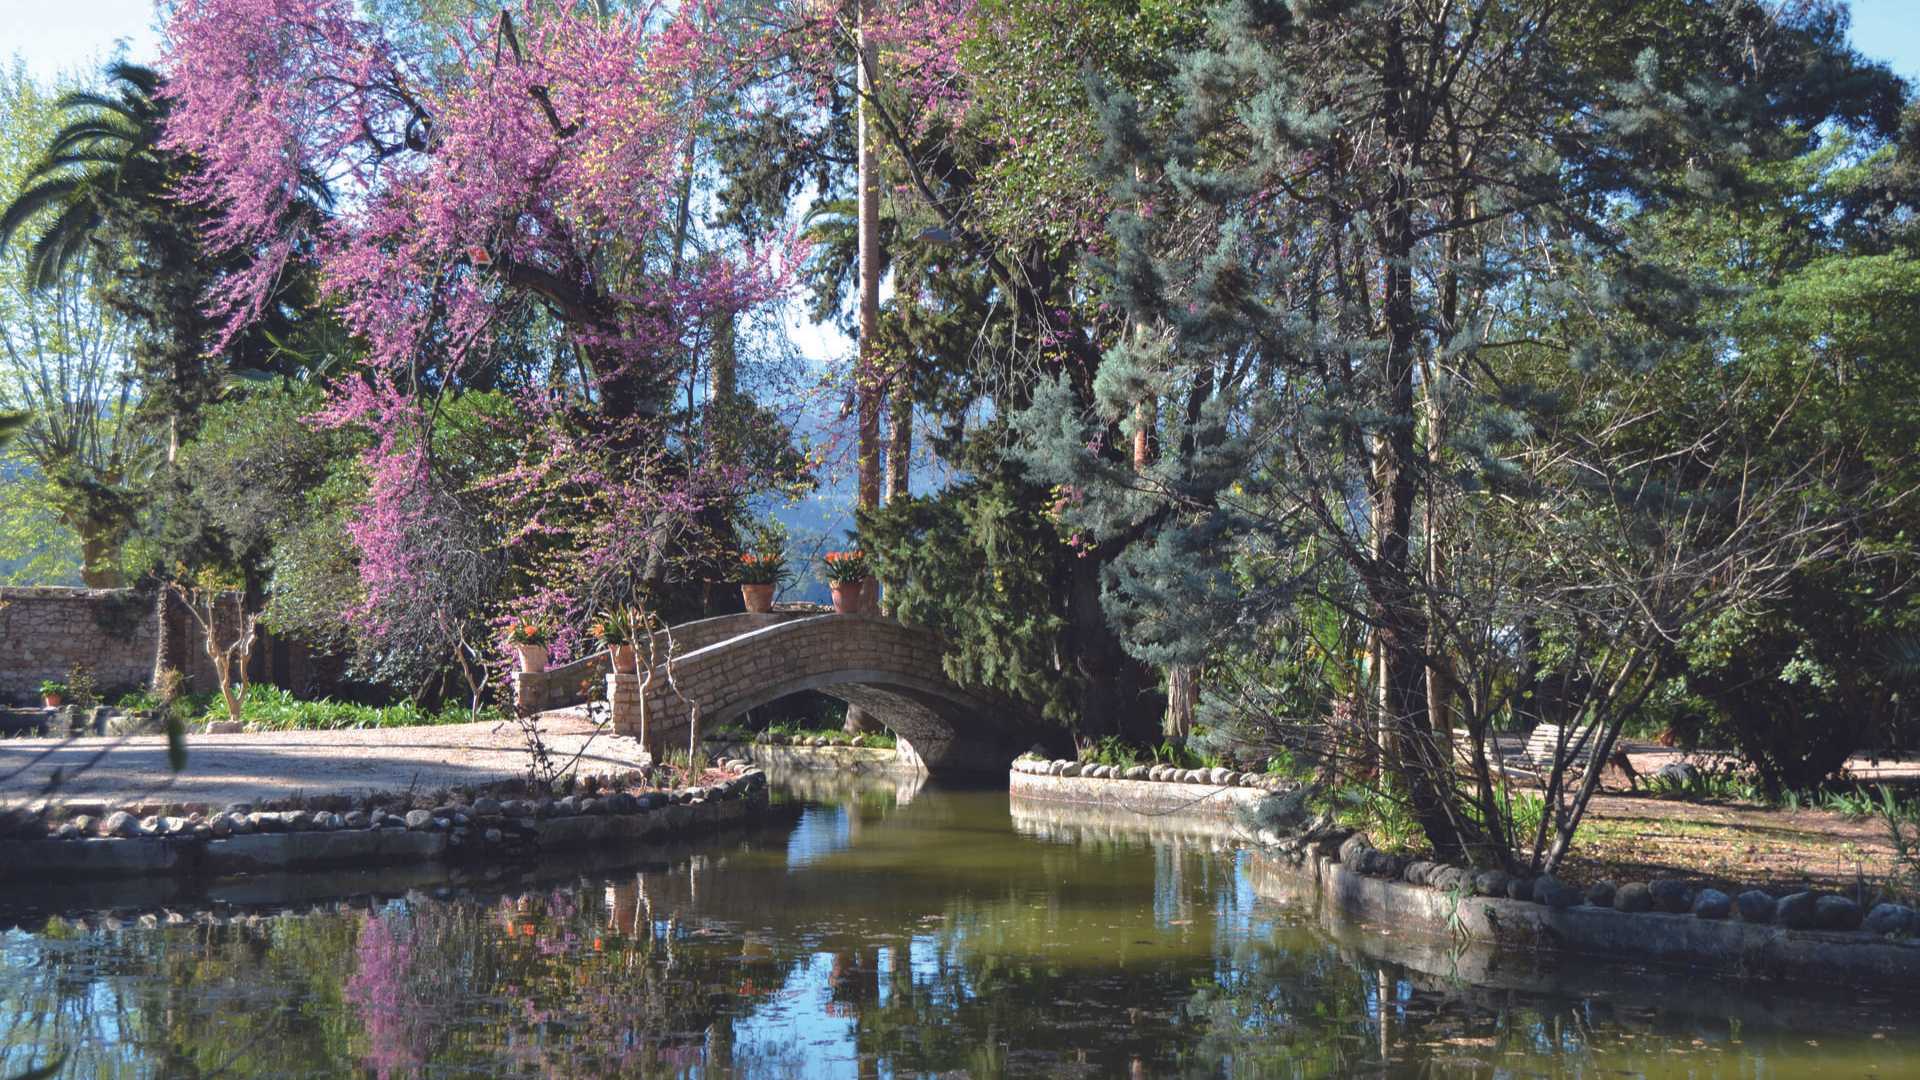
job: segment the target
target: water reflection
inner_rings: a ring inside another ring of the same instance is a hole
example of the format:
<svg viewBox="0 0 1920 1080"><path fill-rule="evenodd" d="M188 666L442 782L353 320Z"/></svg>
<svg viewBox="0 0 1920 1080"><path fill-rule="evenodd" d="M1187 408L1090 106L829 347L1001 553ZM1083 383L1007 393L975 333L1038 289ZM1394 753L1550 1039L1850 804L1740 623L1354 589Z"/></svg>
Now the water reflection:
<svg viewBox="0 0 1920 1080"><path fill-rule="evenodd" d="M57 919L0 938L0 1076L69 1050L75 1075L500 1075L824 1076L959 1075L1320 1076L1374 1074L1726 1075L1894 1074L1916 1046L1907 1003L1843 995L1814 999L1724 985L1671 987L1669 976L1626 971L1567 986L1565 969L1383 947L1391 933L1322 926L1310 907L1287 902L1285 872L1231 846L1230 825L1136 828L1052 808L1010 808L1005 792L914 791L901 800L890 783L807 793L793 820L682 852L632 851L626 867L519 885L471 886L362 899L295 914L150 912L122 923Z"/></svg>

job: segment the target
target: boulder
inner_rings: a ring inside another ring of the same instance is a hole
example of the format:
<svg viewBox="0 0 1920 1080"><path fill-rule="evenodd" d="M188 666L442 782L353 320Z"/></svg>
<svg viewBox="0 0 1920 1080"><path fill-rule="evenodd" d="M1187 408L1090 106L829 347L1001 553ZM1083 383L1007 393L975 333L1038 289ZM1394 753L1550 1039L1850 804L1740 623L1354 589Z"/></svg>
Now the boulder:
<svg viewBox="0 0 1920 1080"><path fill-rule="evenodd" d="M1627 913L1641 913L1653 910L1653 902L1651 892L1647 884L1634 882L1619 887L1616 891L1613 905L1615 910Z"/></svg>
<svg viewBox="0 0 1920 1080"><path fill-rule="evenodd" d="M1742 920L1749 923L1760 924L1768 924L1774 922L1776 902L1770 894L1760 890L1747 890L1735 896L1735 905Z"/></svg>
<svg viewBox="0 0 1920 1080"><path fill-rule="evenodd" d="M1612 908L1617 890L1617 886L1612 881L1603 881L1590 886L1586 891L1585 897L1586 903L1592 906L1604 908Z"/></svg>
<svg viewBox="0 0 1920 1080"><path fill-rule="evenodd" d="M1490 869L1476 874L1473 881L1473 890L1475 894L1483 896L1500 897L1507 895L1506 891L1512 877L1503 870Z"/></svg>
<svg viewBox="0 0 1920 1080"><path fill-rule="evenodd" d="M1543 876L1535 881L1533 897L1535 902L1556 909L1566 909L1578 905L1584 898L1582 891L1570 885L1561 882L1550 876Z"/></svg>
<svg viewBox="0 0 1920 1080"><path fill-rule="evenodd" d="M1533 898L1534 879L1525 877L1514 877L1509 880L1507 894L1509 898L1531 902Z"/></svg>
<svg viewBox="0 0 1920 1080"><path fill-rule="evenodd" d="M1697 918L1718 920L1727 918L1732 909L1732 898L1720 890L1709 888L1702 888L1695 896L1690 912Z"/></svg>
<svg viewBox="0 0 1920 1080"><path fill-rule="evenodd" d="M1920 916L1911 908L1896 903L1881 903L1874 906L1867 914L1860 927L1864 931L1877 935L1913 936L1920 927Z"/></svg>
<svg viewBox="0 0 1920 1080"><path fill-rule="evenodd" d="M499 800L484 797L475 800L472 805L472 811L475 816L483 819L500 817L502 813L502 808Z"/></svg>
<svg viewBox="0 0 1920 1080"><path fill-rule="evenodd" d="M424 831L432 828L434 820L433 816L429 810L420 809L409 811L405 816L405 822L407 829L415 831Z"/></svg>
<svg viewBox="0 0 1920 1080"><path fill-rule="evenodd" d="M1364 834L1356 833L1348 837L1339 847L1340 862L1352 865L1357 863L1361 857L1361 853L1371 849L1370 843Z"/></svg>
<svg viewBox="0 0 1920 1080"><path fill-rule="evenodd" d="M1692 764L1685 762L1671 762L1661 767L1654 775L1656 779L1678 786L1691 787L1697 785L1701 778L1700 770Z"/></svg>
<svg viewBox="0 0 1920 1080"><path fill-rule="evenodd" d="M1440 868L1438 864L1428 860L1413 860L1408 863L1403 871L1403 878L1412 884L1421 885L1429 884L1430 874Z"/></svg>
<svg viewBox="0 0 1920 1080"><path fill-rule="evenodd" d="M1688 912L1692 909L1693 897L1692 891L1684 882L1674 879L1658 879L1649 883L1648 887L1655 909L1663 912L1679 914Z"/></svg>
<svg viewBox="0 0 1920 1080"><path fill-rule="evenodd" d="M1817 895L1811 892L1800 892L1781 897L1777 902L1774 918L1775 924L1792 929L1804 929L1813 927L1815 907L1818 899Z"/></svg>
<svg viewBox="0 0 1920 1080"><path fill-rule="evenodd" d="M1852 931L1860 928L1863 920L1863 913L1860 905L1852 899L1841 896L1822 896L1816 902L1814 912L1814 925L1820 929L1839 931Z"/></svg>

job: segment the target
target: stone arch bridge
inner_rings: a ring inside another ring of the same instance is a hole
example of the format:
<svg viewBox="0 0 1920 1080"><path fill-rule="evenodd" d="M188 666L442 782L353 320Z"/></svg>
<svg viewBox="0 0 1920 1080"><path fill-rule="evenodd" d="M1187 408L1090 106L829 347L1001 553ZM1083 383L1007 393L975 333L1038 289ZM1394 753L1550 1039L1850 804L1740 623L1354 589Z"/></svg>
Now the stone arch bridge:
<svg viewBox="0 0 1920 1080"><path fill-rule="evenodd" d="M541 711L577 704L606 693L616 731L645 739L652 751L685 746L696 707L703 733L738 721L750 710L809 689L862 707L901 738L930 773L1004 773L1010 761L1042 734L1037 717L1026 706L953 684L943 673L941 641L934 635L882 617L804 612L725 615L686 623L656 634L653 655L675 658L639 675L614 675L604 652L540 673L522 673L516 677L516 701L525 709Z"/></svg>

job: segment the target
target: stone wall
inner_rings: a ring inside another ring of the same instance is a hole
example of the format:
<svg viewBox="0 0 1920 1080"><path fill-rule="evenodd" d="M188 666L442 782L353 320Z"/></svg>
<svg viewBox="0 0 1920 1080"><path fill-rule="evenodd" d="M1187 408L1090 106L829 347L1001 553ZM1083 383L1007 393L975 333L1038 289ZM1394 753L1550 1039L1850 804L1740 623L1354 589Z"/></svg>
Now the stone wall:
<svg viewBox="0 0 1920 1080"><path fill-rule="evenodd" d="M37 704L39 684L44 680L64 681L76 663L89 667L104 697L150 686L155 664L159 620L153 599L130 591L57 587L0 587L0 703ZM338 683L339 665L296 643L276 640L263 630L254 649L248 676L255 682L270 683L305 693L325 693ZM218 682L198 624L175 602L168 605L165 631L169 661L186 675L189 689L202 693L217 689ZM217 606L218 631L223 641L231 641L241 618L237 595Z"/></svg>
<svg viewBox="0 0 1920 1080"><path fill-rule="evenodd" d="M0 700L24 705L37 698L42 680L64 681L76 663L88 666L101 690L116 693L149 684L154 659L156 618L151 604L137 604L126 591L44 587L40 588L0 588Z"/></svg>

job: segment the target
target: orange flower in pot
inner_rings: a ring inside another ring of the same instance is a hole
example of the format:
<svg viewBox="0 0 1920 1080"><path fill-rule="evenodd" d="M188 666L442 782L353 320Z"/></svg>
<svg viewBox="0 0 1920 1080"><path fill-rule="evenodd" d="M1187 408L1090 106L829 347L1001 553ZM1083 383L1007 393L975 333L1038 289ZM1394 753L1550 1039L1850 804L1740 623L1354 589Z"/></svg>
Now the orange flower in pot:
<svg viewBox="0 0 1920 1080"><path fill-rule="evenodd" d="M608 647L611 668L617 674L638 674L638 665L636 642L637 630L640 620L638 613L631 608L622 607L604 612L591 628L592 634Z"/></svg>
<svg viewBox="0 0 1920 1080"><path fill-rule="evenodd" d="M531 673L542 672L546 670L550 632L544 624L529 620L517 620L508 628L507 643L517 652L522 672Z"/></svg>
<svg viewBox="0 0 1920 1080"><path fill-rule="evenodd" d="M864 552L857 550L828 552L824 557L825 568L832 595L834 611L838 613L863 613L868 608L867 597L868 584L871 578L870 568Z"/></svg>
<svg viewBox="0 0 1920 1080"><path fill-rule="evenodd" d="M775 591L788 574L784 555L778 552L742 554L739 565L739 572L743 602L748 612L766 613L771 611Z"/></svg>

